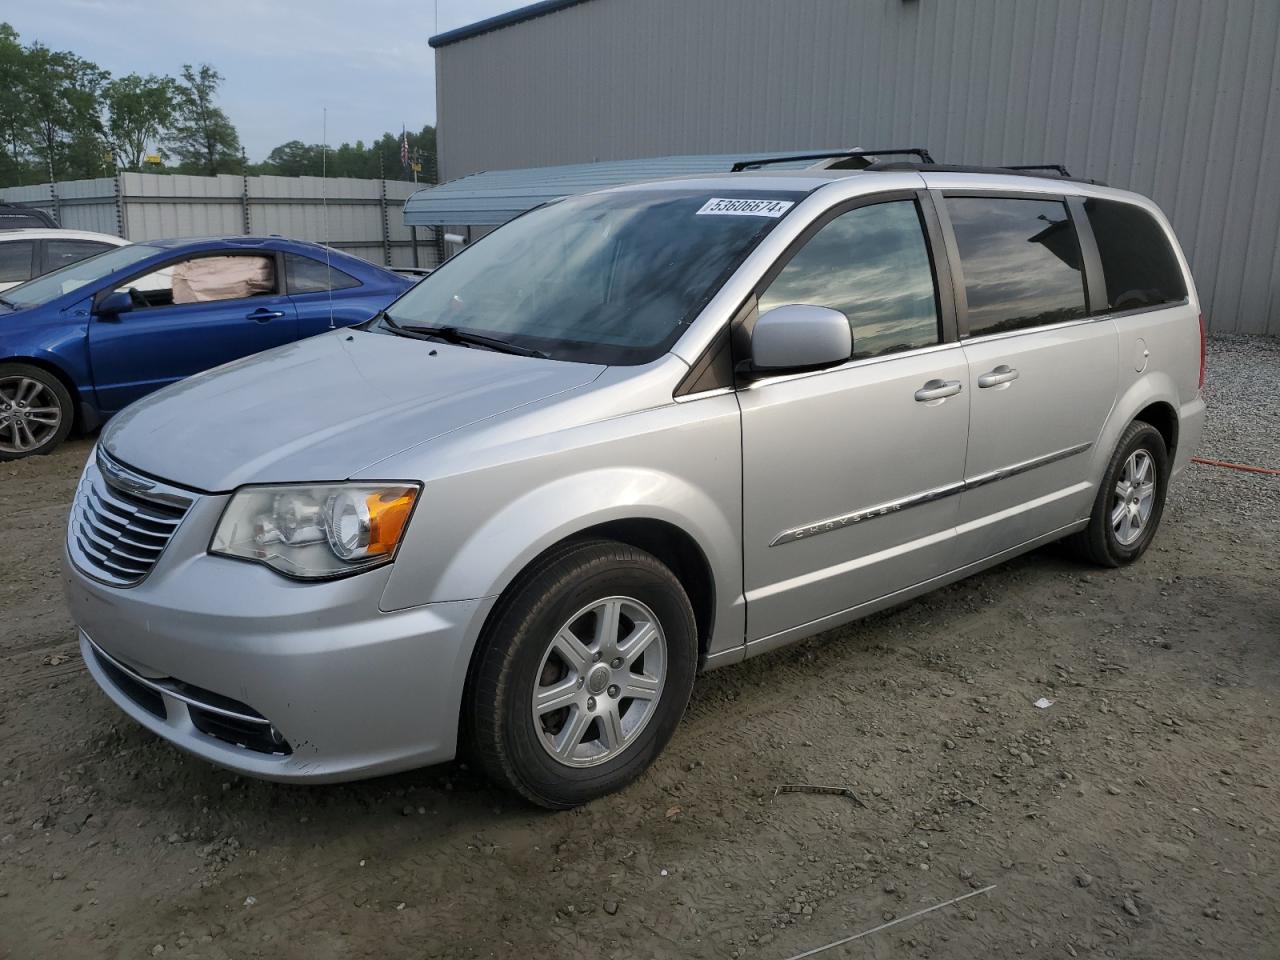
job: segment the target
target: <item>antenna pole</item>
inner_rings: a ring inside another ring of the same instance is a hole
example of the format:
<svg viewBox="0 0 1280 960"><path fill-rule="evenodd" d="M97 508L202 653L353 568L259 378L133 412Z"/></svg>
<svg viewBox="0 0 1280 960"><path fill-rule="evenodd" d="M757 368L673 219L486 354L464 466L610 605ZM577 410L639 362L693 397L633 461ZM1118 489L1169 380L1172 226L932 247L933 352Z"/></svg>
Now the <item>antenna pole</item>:
<svg viewBox="0 0 1280 960"><path fill-rule="evenodd" d="M329 330L335 329L333 298L332 271L330 259L329 232L329 225L327 207L327 107L323 107L322 112L322 170L321 174L322 212L327 286L328 290L329 312Z"/></svg>

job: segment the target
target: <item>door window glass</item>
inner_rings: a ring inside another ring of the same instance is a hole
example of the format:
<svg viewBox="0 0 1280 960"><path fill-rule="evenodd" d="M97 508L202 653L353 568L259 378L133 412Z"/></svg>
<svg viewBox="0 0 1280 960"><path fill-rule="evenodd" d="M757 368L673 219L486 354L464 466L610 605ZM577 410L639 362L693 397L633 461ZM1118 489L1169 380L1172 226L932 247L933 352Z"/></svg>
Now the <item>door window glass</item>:
<svg viewBox="0 0 1280 960"><path fill-rule="evenodd" d="M114 248L114 246L103 242L78 239L55 240L46 240L45 255L45 272L55 270L84 260Z"/></svg>
<svg viewBox="0 0 1280 960"><path fill-rule="evenodd" d="M361 285L360 281L338 269L309 257L288 253L285 258L287 289L290 294L303 294L345 289Z"/></svg>
<svg viewBox="0 0 1280 960"><path fill-rule="evenodd" d="M237 255L199 257L170 264L161 269L129 281L119 289L130 292L136 307L179 305L245 299L276 294L278 290L274 257L261 255Z"/></svg>
<svg viewBox="0 0 1280 960"><path fill-rule="evenodd" d="M1107 307L1113 310L1126 310L1185 300L1187 292L1182 270L1165 232L1159 224L1147 211L1136 205L1122 202L1089 198L1084 205L1098 248L1105 280Z"/></svg>
<svg viewBox="0 0 1280 960"><path fill-rule="evenodd" d="M34 243L30 241L9 241L0 243L0 283L19 283L30 279L32 274Z"/></svg>
<svg viewBox="0 0 1280 960"><path fill-rule="evenodd" d="M1058 200L973 197L949 197L946 202L957 242L968 307L969 336L975 336L1056 323L1086 317L1084 282L1078 241L1065 204Z"/></svg>
<svg viewBox="0 0 1280 960"><path fill-rule="evenodd" d="M804 304L828 307L840 311L848 318L853 338L853 358L862 358L933 345L939 342L938 308L930 260L918 209L913 201L905 200L860 207L838 216L820 229L786 265L760 297L759 312L784 304Z"/></svg>

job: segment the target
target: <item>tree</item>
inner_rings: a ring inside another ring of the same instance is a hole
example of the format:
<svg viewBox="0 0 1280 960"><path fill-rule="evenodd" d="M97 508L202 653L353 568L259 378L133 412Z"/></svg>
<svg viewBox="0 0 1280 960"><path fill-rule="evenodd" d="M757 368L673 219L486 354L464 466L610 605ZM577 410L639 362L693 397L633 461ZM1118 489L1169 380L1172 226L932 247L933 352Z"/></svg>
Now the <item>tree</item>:
<svg viewBox="0 0 1280 960"><path fill-rule="evenodd" d="M172 122L177 109L177 85L172 78L149 75L145 77L133 73L110 81L103 90L107 113L106 131L111 151L118 167L134 170L140 169L147 152L148 144L156 143Z"/></svg>
<svg viewBox="0 0 1280 960"><path fill-rule="evenodd" d="M44 166L56 177L95 176L106 169L104 132L100 116L100 96L109 74L94 64L66 51L54 51L38 43L32 43L25 51L24 75L21 79L22 93L26 100L36 150Z"/></svg>
<svg viewBox="0 0 1280 960"><path fill-rule="evenodd" d="M0 137L3 141L4 163L0 170L4 182L19 182L23 171L23 158L31 143L32 116L25 92L27 77L27 53L20 43L17 32L7 23L0 22Z"/></svg>
<svg viewBox="0 0 1280 960"><path fill-rule="evenodd" d="M389 131L368 146L361 140L329 149L325 157L321 144L307 144L297 140L288 141L274 148L263 163L250 168L254 173L290 176L326 174L330 177L378 178L397 179L410 176L401 166L401 134ZM419 157L424 167L419 177L425 182L433 182L435 167L435 128L427 124L420 132L407 134L411 157Z"/></svg>
<svg viewBox="0 0 1280 960"><path fill-rule="evenodd" d="M198 69L188 65L183 65L182 76L175 87L176 103L175 116L167 137L167 144L181 164L206 175L237 171L241 165L241 147L237 132L224 111L215 104L214 99L223 77L209 64L201 64Z"/></svg>
<svg viewBox="0 0 1280 960"><path fill-rule="evenodd" d="M306 144L298 140L291 140L274 148L261 166L262 172L283 176L320 176L324 168L323 147L318 144Z"/></svg>

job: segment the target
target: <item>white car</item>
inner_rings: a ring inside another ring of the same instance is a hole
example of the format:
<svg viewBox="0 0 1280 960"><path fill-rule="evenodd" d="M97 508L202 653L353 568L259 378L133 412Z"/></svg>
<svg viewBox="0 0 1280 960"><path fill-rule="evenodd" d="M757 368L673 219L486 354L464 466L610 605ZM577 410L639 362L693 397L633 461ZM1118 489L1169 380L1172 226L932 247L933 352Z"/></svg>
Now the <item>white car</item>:
<svg viewBox="0 0 1280 960"><path fill-rule="evenodd" d="M0 292L40 276L130 242L117 236L77 230L36 228L32 229L0 230Z"/></svg>

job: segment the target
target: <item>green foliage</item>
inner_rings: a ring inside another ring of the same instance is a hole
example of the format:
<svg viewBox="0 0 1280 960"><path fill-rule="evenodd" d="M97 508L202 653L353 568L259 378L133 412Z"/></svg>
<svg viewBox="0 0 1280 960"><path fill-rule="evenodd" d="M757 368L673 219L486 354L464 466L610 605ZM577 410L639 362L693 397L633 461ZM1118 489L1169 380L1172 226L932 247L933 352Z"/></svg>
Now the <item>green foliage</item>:
<svg viewBox="0 0 1280 960"><path fill-rule="evenodd" d="M289 141L273 149L263 163L249 166L249 173L287 176L321 176L323 171L328 177L347 177L371 179L412 179L412 172L403 168L401 162L401 134L388 132L368 147L362 140L331 147L325 156L321 144L307 144L297 140ZM429 125L416 132L407 132L411 162L419 162L422 168L417 179L434 183L436 150L435 128Z"/></svg>
<svg viewBox="0 0 1280 960"><path fill-rule="evenodd" d="M173 122L178 109L177 84L172 78L149 75L145 77L133 73L110 81L104 89L104 99L107 115L107 135L117 168L139 171L145 161L148 145L156 143Z"/></svg>
<svg viewBox="0 0 1280 960"><path fill-rule="evenodd" d="M193 172L207 175L242 171L241 147L238 135L229 118L215 103L217 89L223 78L211 65L201 64L197 69L188 64L183 66L181 79L176 83L176 114L166 137L166 144L182 166Z"/></svg>
<svg viewBox="0 0 1280 960"><path fill-rule="evenodd" d="M25 184L113 175L122 169L199 174L238 173L321 176L322 170L331 177L410 179L413 174L401 167L401 135L389 131L368 146L361 140L324 151L320 145L293 140L276 147L263 163L246 166L237 130L216 101L222 77L210 64L184 65L180 78L132 73L113 79L107 71L69 51L55 51L36 41L24 45L12 26L0 21L0 187ZM434 181L436 147L434 127L427 126L408 136L411 157L422 164L419 180ZM160 154L160 165L146 163L149 154Z"/></svg>

